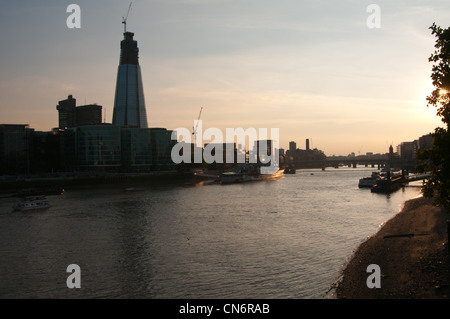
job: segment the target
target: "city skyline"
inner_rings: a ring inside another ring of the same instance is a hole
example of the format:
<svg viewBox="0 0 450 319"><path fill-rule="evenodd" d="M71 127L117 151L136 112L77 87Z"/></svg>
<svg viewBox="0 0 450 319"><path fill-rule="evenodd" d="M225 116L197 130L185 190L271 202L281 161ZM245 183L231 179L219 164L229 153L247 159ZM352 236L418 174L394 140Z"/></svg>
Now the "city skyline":
<svg viewBox="0 0 450 319"><path fill-rule="evenodd" d="M202 106L204 126L224 129L228 127L280 128L280 147L287 149L290 141L296 141L300 148L308 137L312 148L322 149L328 155L346 155L352 153L386 153L389 146L416 139L442 125L433 108L426 108L426 97L432 90L430 77L432 64L427 61L434 49L434 40L428 28L433 22L444 27L450 17L449 6L445 1L399 1L394 4L384 1L377 2L381 10L381 27L372 29L367 26L369 1L323 1L311 3L304 1L284 1L273 3L266 1L229 1L215 0L145 1L134 1L128 20L127 30L135 33L140 47L140 60L149 127L191 128ZM38 130L47 130L59 126L55 104L69 95L76 97L81 104L101 104L107 122L112 123L118 55L123 34L122 20L130 1L76 1L81 9L81 29L69 29L66 24L68 3L51 1L7 3L0 14L2 21L2 70L0 77L0 123L26 123Z"/></svg>

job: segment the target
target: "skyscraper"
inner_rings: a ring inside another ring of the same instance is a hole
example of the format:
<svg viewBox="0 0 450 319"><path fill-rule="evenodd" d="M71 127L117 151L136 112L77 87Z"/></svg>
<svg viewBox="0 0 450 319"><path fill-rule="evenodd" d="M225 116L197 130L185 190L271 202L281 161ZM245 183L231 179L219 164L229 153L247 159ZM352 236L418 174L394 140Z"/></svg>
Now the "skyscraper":
<svg viewBox="0 0 450 319"><path fill-rule="evenodd" d="M121 48L120 63L118 68L114 106L113 115L113 125L123 127L127 127L148 128L141 73L140 67L138 61L138 50L137 41L133 40L134 33L130 32L124 32L124 40L121 41Z"/></svg>

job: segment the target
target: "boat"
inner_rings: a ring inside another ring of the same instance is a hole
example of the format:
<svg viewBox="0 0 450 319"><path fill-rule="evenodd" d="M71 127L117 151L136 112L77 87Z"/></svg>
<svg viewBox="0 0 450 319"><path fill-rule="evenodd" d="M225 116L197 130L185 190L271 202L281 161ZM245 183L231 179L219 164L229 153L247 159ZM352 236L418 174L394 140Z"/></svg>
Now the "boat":
<svg viewBox="0 0 450 319"><path fill-rule="evenodd" d="M380 174L377 172L372 172L372 175L369 177L365 177L360 179L358 185L359 188L370 188L374 186L380 178Z"/></svg>
<svg viewBox="0 0 450 319"><path fill-rule="evenodd" d="M45 209L50 207L50 205L46 197L44 196L35 196L33 197L25 197L19 202L14 205L13 208L16 211L29 211L34 210Z"/></svg>
<svg viewBox="0 0 450 319"><path fill-rule="evenodd" d="M387 178L379 179L376 184L372 186L371 191L371 192L376 193L389 194L394 192L404 186L404 180L402 176L397 176L393 178Z"/></svg>
<svg viewBox="0 0 450 319"><path fill-rule="evenodd" d="M396 168L391 169L391 168L387 167L389 168L383 168L381 171L381 172L380 176L384 178L393 178L398 177L402 175L402 171L400 169Z"/></svg>
<svg viewBox="0 0 450 319"><path fill-rule="evenodd" d="M239 166L234 170L230 172L225 172L221 173L220 178L220 183L223 184L238 183L254 181L270 180L277 179L283 177L284 173L284 169L277 169L272 172L268 174L261 173L261 167L248 164L244 164Z"/></svg>

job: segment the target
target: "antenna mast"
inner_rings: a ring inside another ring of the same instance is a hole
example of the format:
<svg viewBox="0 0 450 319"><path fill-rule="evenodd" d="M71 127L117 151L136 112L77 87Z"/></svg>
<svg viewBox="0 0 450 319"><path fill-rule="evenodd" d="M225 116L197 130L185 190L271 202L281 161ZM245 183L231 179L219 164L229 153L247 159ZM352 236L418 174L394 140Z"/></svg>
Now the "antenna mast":
<svg viewBox="0 0 450 319"><path fill-rule="evenodd" d="M125 17L124 16L122 22L124 25L124 33L126 33L126 25L128 16L131 8L132 2L131 0L129 7L128 6L128 10L127 13Z"/></svg>

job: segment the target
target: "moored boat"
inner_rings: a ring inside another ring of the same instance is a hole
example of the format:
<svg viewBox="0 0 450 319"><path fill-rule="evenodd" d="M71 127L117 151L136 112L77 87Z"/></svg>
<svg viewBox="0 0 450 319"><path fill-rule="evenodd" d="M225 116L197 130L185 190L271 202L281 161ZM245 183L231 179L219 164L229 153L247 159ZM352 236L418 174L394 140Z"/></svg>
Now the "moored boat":
<svg viewBox="0 0 450 319"><path fill-rule="evenodd" d="M397 177L390 179L392 178L386 179L388 178L378 180L376 184L371 188L371 192L376 193L390 194L390 193L394 192L399 189L404 185L402 176L397 176Z"/></svg>
<svg viewBox="0 0 450 319"><path fill-rule="evenodd" d="M358 185L359 188L370 188L374 186L380 178L380 176L378 172L372 172L372 175L369 177L365 177L360 179Z"/></svg>

